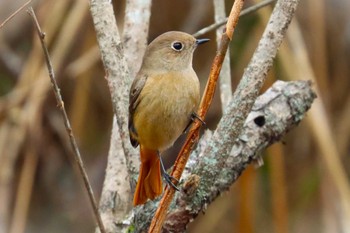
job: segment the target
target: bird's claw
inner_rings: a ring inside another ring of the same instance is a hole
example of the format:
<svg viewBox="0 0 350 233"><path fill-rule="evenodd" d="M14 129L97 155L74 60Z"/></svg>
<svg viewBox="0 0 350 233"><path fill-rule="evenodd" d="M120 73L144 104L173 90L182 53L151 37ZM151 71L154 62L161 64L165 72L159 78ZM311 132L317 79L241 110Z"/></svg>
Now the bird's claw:
<svg viewBox="0 0 350 233"><path fill-rule="evenodd" d="M167 184L173 188L177 191L179 191L179 189L173 182L173 180L176 181L177 184L179 182L176 178L172 176L167 173L163 173L163 176Z"/></svg>

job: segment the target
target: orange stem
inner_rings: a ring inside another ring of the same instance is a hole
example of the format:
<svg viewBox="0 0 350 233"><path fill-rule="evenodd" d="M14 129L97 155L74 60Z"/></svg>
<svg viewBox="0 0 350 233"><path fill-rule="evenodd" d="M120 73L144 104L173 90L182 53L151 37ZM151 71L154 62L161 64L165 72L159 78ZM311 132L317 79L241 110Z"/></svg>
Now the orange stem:
<svg viewBox="0 0 350 233"><path fill-rule="evenodd" d="M222 36L220 46L213 61L208 80L198 111L199 117L204 120L206 114L212 101L214 95L217 82L221 69L222 65L229 43L232 39L233 33L238 21L241 10L243 6L244 0L236 0L233 5L226 26L226 32ZM179 180L182 174L190 154L190 153L197 142L199 138L199 131L202 123L198 120L193 123L186 140L175 162L172 174L172 176ZM167 211L175 194L175 189L167 187L161 200L158 208L153 218L148 233L160 233L166 216Z"/></svg>

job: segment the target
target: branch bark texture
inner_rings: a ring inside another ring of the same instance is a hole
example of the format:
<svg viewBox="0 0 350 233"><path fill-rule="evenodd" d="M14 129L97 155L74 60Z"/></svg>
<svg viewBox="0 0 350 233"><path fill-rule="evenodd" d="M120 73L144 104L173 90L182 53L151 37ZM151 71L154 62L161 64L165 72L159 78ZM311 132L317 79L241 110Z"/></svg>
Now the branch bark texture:
<svg viewBox="0 0 350 233"><path fill-rule="evenodd" d="M317 97L312 89L310 81L299 81L289 82L277 81L271 88L262 95L258 97L252 109L245 122L242 130L239 136L235 141L227 158L219 157L218 159L209 156L206 151L209 143L211 142L213 135L212 131L207 130L202 137L196 149L191 155L183 175L184 180L181 192L177 193L175 200L171 206L163 226L163 232L184 232L189 223L201 212L221 193L227 190L238 178L247 165L259 156L260 152L273 143L278 141L290 130L299 124L312 104L313 100ZM136 232L146 232L152 214L155 210L157 203L148 202L146 205L135 210L133 226ZM221 171L219 175L213 180L217 180L213 186L202 181L212 179L217 170ZM204 160L208 167L208 169L195 173ZM220 164L220 167L212 164Z"/></svg>
<svg viewBox="0 0 350 233"><path fill-rule="evenodd" d="M208 168L213 166L219 168L223 166L222 161L226 161L230 154L232 148L242 128L243 124L255 101L264 82L269 69L273 65L273 60L281 43L299 2L298 0L279 0L274 9L258 46L233 96L232 100L225 110L225 112L216 129L210 142L205 150L206 159L202 161L194 172L195 174L199 174L207 172L211 172L211 176L201 180L207 185L202 187L201 193L209 194L212 187L220 185L220 176L225 175L231 176L234 174L222 174L221 169L211 170ZM216 196L209 195L201 197L209 201Z"/></svg>
<svg viewBox="0 0 350 233"><path fill-rule="evenodd" d="M151 12L151 0L127 0L123 37L123 43L125 50L125 56L127 61L129 65L130 76L135 77L141 65L143 56L147 46L147 41L149 28L149 24Z"/></svg>
<svg viewBox="0 0 350 233"><path fill-rule="evenodd" d="M126 61L125 59L122 45L114 15L113 8L109 0L90 0L90 9L94 24L101 55L105 70L107 82L109 87L116 119L114 119L113 130L111 137L111 144L108 158L108 162L105 181L103 187L100 203L100 212L107 232L113 232L116 228L114 222L121 218L124 218L126 213L130 209L131 183L130 177L136 172L132 162L126 154L137 154L126 141L127 123L127 114L128 94L127 90L131 82ZM118 168L114 169L113 164L121 164Z"/></svg>
<svg viewBox="0 0 350 233"><path fill-rule="evenodd" d="M121 232L122 223L131 208L131 198L136 182L139 159L138 151L132 148L129 142L129 136L127 127L128 117L128 96L129 90L132 80L139 68L147 43L148 31L150 16L151 0L143 0L127 1L125 19L123 28L124 32L122 38L119 34L111 2L107 0L90 0L90 9L94 23L103 63L106 71L106 76L112 99L115 115L113 122L112 134L105 179L102 192L100 204L100 210L108 233L109 232Z"/></svg>
<svg viewBox="0 0 350 233"><path fill-rule="evenodd" d="M135 174L135 167L133 161L130 159L132 155L137 155L136 150L134 150L129 142L128 131L128 98L129 93L128 91L132 81L132 79L129 75L128 65L124 55L124 49L119 33L112 6L109 0L91 0L90 5L90 9L94 24L97 36L102 59L104 66L112 100L114 110L120 130L119 130L125 155L129 173L131 174Z"/></svg>

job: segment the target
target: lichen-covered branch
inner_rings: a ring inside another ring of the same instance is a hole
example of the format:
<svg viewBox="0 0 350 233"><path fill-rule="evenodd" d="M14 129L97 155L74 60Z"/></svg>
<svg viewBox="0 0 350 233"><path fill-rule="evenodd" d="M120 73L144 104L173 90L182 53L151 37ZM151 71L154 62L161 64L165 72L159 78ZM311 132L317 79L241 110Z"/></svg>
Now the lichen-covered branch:
<svg viewBox="0 0 350 233"><path fill-rule="evenodd" d="M268 71L273 64L273 60L277 53L278 48L281 43L298 4L299 0L279 0L276 4L259 44L233 96L232 100L225 110L225 112L216 129L210 142L205 150L208 158L216 158L211 165L215 167L221 167L223 162L229 157L232 148L242 128L243 124L253 105L265 80ZM200 192L209 194L212 186L216 186L219 181L217 178L221 172L221 168L211 172L211 176L201 180L207 185ZM207 171L208 167L206 161L202 161L193 173L200 174ZM210 195L203 198L208 199L213 198Z"/></svg>
<svg viewBox="0 0 350 233"><path fill-rule="evenodd" d="M204 162L208 169L196 174L200 179L200 183L193 196L189 200L188 193L182 192L176 198L176 208L167 217L165 228L173 226L185 225L202 211L222 192L228 190L232 183L236 181L247 165L260 156L260 152L273 143L280 140L285 134L299 123L311 105L316 96L314 92L311 88L311 82L307 81L303 81L287 82L277 81L269 90L257 99L244 125L243 130L236 140L228 157L224 160L218 161L219 167L212 165L213 161L222 159L222 157L216 157L210 156L206 153L207 141L203 140L198 148L196 153L191 157L191 163L196 164ZM181 212L182 217L188 215L187 222L173 222L179 219L177 216ZM206 183L201 179L205 177L209 177L214 181L214 185ZM220 174L216 177L211 177L216 170L220 170ZM192 170L189 166L187 174L192 174L196 167ZM205 136L209 139L211 132L208 131ZM201 188L210 185L210 189ZM209 193L204 193L203 190L210 190Z"/></svg>
<svg viewBox="0 0 350 233"><path fill-rule="evenodd" d="M238 178L247 165L259 156L260 152L270 145L280 140L286 133L299 124L312 104L316 96L312 89L310 81L299 81L289 82L277 81L272 87L257 99L247 119L239 136L236 140L227 158L216 162L220 167L213 165L213 160L218 160L223 158L216 159L214 150L211 154L206 154L206 149L211 140L213 133L207 130L202 137L196 149L191 155L183 175L184 181L182 185L182 190L177 194L164 223L163 228L163 232L184 232L189 222L191 221L202 211L221 193L227 190ZM136 210L134 214L134 222L135 232L146 232L150 220L150 216L155 210L157 203L149 202L143 207ZM199 164L205 163L208 169L194 175L193 172L198 170ZM209 179L216 181L214 186L203 181ZM220 174L216 177L211 176L220 170ZM208 193L203 192L208 189Z"/></svg>
<svg viewBox="0 0 350 233"><path fill-rule="evenodd" d="M132 80L138 69L145 50L147 45L148 30L150 17L151 0L143 1L127 1L124 25L123 41L120 37L111 2L107 0L91 0L90 4L90 8L94 23L103 63L106 71L106 77L112 99L115 116L113 120L113 125L111 137L111 142L108 159L105 178L100 203L100 211L107 230L107 232L120 232L121 226L121 222L126 216L131 208L131 202L132 193L136 183L136 173L139 162L138 151L132 148L129 142L129 138L127 126L128 112L128 93Z"/></svg>
<svg viewBox="0 0 350 233"><path fill-rule="evenodd" d="M107 82L109 87L113 105L114 112L118 123L120 136L125 156L129 174L135 174L135 166L132 158L137 158L137 151L133 149L129 142L128 129L128 100L129 88L133 79L129 75L128 65L124 56L124 50L118 30L111 2L108 0L90 0L90 11L93 19L102 60L105 69Z"/></svg>

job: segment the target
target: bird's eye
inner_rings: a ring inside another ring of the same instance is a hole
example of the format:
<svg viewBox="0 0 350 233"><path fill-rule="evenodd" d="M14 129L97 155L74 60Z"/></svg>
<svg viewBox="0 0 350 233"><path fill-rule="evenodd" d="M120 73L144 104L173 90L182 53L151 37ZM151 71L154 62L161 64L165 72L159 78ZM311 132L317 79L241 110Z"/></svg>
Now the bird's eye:
<svg viewBox="0 0 350 233"><path fill-rule="evenodd" d="M172 48L176 51L181 51L183 48L183 44L180 42L175 42L172 44Z"/></svg>

